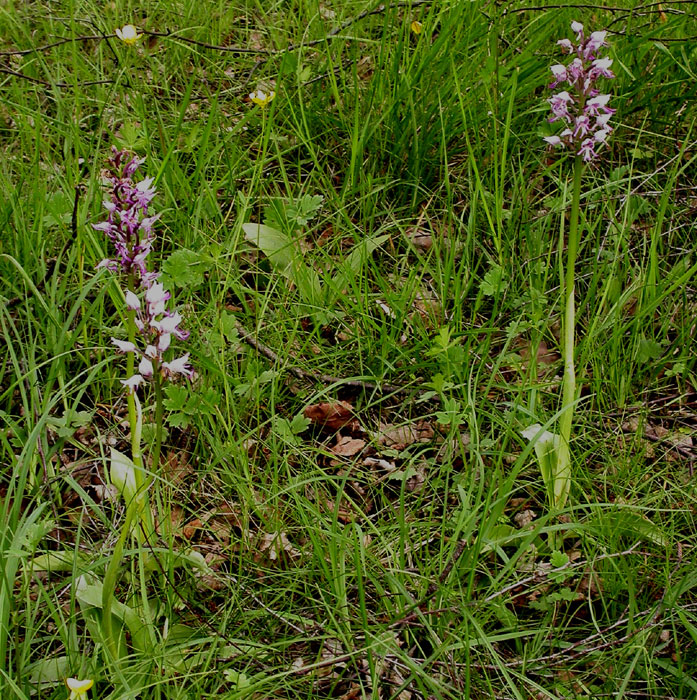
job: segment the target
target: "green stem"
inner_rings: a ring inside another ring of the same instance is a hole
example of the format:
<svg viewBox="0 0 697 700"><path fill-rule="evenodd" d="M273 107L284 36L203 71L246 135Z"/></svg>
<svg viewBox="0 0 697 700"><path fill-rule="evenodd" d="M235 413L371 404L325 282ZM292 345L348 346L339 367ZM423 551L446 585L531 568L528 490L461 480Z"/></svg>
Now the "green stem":
<svg viewBox="0 0 697 700"><path fill-rule="evenodd" d="M564 299L564 314L562 343L564 366L561 415L559 422L560 443L557 455L557 468L554 482L569 483L571 470L570 459L570 445L573 417L574 402L576 398L576 381L574 357L575 345L575 266L579 242L579 233L578 229L580 204L581 184L584 162L580 156L576 156L574 163L572 199L568 235L566 269L563 289ZM560 507L564 504L555 490L553 505ZM568 492L568 488L564 488L564 498Z"/></svg>
<svg viewBox="0 0 697 700"><path fill-rule="evenodd" d="M136 482L139 491L142 481L142 459L140 449L140 437L137 433L136 428L137 423L136 398L134 392L128 392L127 401L129 420L131 431L131 437L132 459L137 468L136 473ZM137 332L135 321L135 311L128 309L126 316L126 325L129 342L135 344L135 340ZM135 353L129 352L127 355L127 377L132 377L135 372ZM128 281L128 289L133 292L135 288L135 282L134 275L130 274Z"/></svg>
<svg viewBox="0 0 697 700"><path fill-rule="evenodd" d="M153 364L153 380L155 391L155 440L152 452L152 471L156 474L159 466L162 443L164 413L162 383L162 379L159 369L159 364L156 360Z"/></svg>
<svg viewBox="0 0 697 700"><path fill-rule="evenodd" d="M126 538L128 537L137 507L134 500L127 506L126 515L119 538L112 553L102 584L102 630L106 647L113 663L117 664L119 656L113 631L113 623L111 611L114 591L116 586L118 572L121 565Z"/></svg>

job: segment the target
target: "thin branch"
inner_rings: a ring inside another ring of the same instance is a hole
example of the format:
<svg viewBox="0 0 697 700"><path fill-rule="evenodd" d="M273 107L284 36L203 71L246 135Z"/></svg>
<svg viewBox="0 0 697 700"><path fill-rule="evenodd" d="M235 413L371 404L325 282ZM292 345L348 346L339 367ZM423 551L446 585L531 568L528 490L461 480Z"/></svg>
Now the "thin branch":
<svg viewBox="0 0 697 700"><path fill-rule="evenodd" d="M67 43L76 42L82 42L92 40L99 40L111 38L116 38L115 34L109 35L89 35L73 37L67 37L57 41L37 47L21 50L0 51L0 56L22 56L42 52Z"/></svg>
<svg viewBox="0 0 697 700"><path fill-rule="evenodd" d="M475 605L487 603L517 588L532 583L538 583L548 579L550 575L566 571L571 571L576 569L601 560L621 557L636 553L635 551L639 545L637 541L632 547L621 552L600 555L592 560L587 559L572 563L570 562L563 566L545 571L537 572L530 576L513 583L491 594L480 601L473 601L469 604Z"/></svg>
<svg viewBox="0 0 697 700"><path fill-rule="evenodd" d="M71 84L60 82L52 82L32 77L20 72L15 71L5 67L0 67L0 73L3 73L26 80L30 82L48 87L70 88L75 87ZM103 80L98 80L79 82L79 86L86 86L104 84L110 84L114 81L107 79Z"/></svg>
<svg viewBox="0 0 697 700"><path fill-rule="evenodd" d="M368 391L375 391L383 393L404 394L411 394L415 393L412 387L387 384L379 384L358 379L348 379L321 373L317 373L305 370L296 365L288 365L283 368L299 379L325 384L336 384ZM237 321L236 327L241 338L259 353L280 367L284 366L277 353L259 340L256 336L245 328Z"/></svg>

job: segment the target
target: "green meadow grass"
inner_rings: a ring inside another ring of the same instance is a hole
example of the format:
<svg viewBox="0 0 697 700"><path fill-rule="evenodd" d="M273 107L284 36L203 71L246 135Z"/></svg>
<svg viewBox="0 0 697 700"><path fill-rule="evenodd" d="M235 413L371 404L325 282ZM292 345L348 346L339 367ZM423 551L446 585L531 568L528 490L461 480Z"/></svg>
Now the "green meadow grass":
<svg viewBox="0 0 697 700"><path fill-rule="evenodd" d="M697 401L695 260L697 47L694 7L678 2L598 9L561 10L553 3L405 2L269 0L36 3L9 0L0 6L0 334L0 689L4 699L66 699L65 677L95 679L89 698L163 700L244 699L697 698L697 587L694 465L697 460ZM113 144L147 158L141 174L157 178L157 261L185 319L196 380L172 394L164 458L150 493L159 541L127 540L114 597L147 624L121 633L121 658L110 657L101 632L99 598L89 602L84 586L102 582L126 515L108 477L110 447L129 452L123 363L109 340L122 334L118 283L94 266L111 252L92 224L103 220L101 172ZM580 398L574 413L572 494L562 513L551 517L534 452L520 432L532 423L553 426L560 402L560 288L571 163L544 149L549 71L573 19L610 32L616 129L601 159L584 176L577 283L577 367ZM269 206L283 225L316 194L323 198L298 232L304 263L318 273L323 291L313 296L280 272L245 237L243 223L261 222ZM349 403L353 415L339 436L365 442L353 455L336 455L337 430L307 424L304 409L339 400ZM112 37L127 22L147 33L134 47ZM246 96L257 87L277 94L266 110L252 105ZM346 262L351 250L369 240L376 245L357 268ZM244 340L245 331L273 352L273 360ZM570 563L551 552L549 541L561 542Z"/></svg>

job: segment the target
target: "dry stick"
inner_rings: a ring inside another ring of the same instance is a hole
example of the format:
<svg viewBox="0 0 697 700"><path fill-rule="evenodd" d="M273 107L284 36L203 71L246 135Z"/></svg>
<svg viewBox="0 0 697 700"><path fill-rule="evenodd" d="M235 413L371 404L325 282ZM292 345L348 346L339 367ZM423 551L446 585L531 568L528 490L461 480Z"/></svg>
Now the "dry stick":
<svg viewBox="0 0 697 700"><path fill-rule="evenodd" d="M638 541L630 548L622 552L601 555L591 560L583 560L546 571L539 572L524 579L519 580L493 593L481 600L474 600L466 603L466 607L478 606L489 602L515 589L530 583L539 583L549 578L550 574L573 570L601 560L615 558L635 553L636 548L640 545ZM450 559L438 578L438 582L430 585L425 595L411 607L420 607L437 593L440 584L444 582L465 550L467 542L463 540L458 542ZM396 627L409 622L415 617L426 613L411 612L404 617L392 623L389 627ZM449 607L436 611L441 612L449 611Z"/></svg>
<svg viewBox="0 0 697 700"><path fill-rule="evenodd" d="M354 16L331 30L322 38L298 44L292 44L284 49L270 50L232 46L222 46L180 36L170 32L157 32L142 30L143 35L165 38L200 47L223 52L257 55L263 56L255 64L247 77L246 84L250 81L255 72L270 58L292 52L302 48L312 47L326 42L330 39L335 38L344 30L353 24L369 16L380 14L390 10L405 7L411 8L431 4L435 0L405 0L389 5L383 4ZM71 37L30 49L6 51L0 52L0 56L25 55L46 50L66 43L115 38L116 34ZM649 9L661 5L658 3L652 3L642 6L636 7L629 11L625 8L591 5L575 5L571 7L599 9L615 13L624 13L630 16L641 10L661 12L661 8L654 10ZM72 88L72 85L65 83L53 83L28 76L5 67L0 67L0 72L38 84L50 87ZM514 9L505 9L503 14L547 10L555 6L540 6ZM112 80L84 81L81 86L113 83ZM662 41L679 41L684 42L697 37L689 37L676 39L660 37ZM693 2L695 0L673 0L673 4Z"/></svg>
<svg viewBox="0 0 697 700"><path fill-rule="evenodd" d="M231 46L224 46L212 44L194 39L183 37L171 32L155 32L147 30L142 30L142 35L165 38L208 49L225 52L245 54L260 55L270 56L283 51L281 50L277 51L262 49L252 49L243 47Z"/></svg>
<svg viewBox="0 0 697 700"><path fill-rule="evenodd" d="M275 51L274 54L289 52L302 48L311 47L323 43L329 39L336 37L339 33L355 23L369 16L381 14L389 10L405 7L411 8L426 4L432 4L435 0L408 0L400 2L394 3L390 5L382 4L372 9L366 10L359 14L345 21L333 29L323 38L309 41L304 43L293 44L285 49Z"/></svg>
<svg viewBox="0 0 697 700"><path fill-rule="evenodd" d="M116 38L115 34L111 35L103 35L87 36L69 37L47 44L35 48L20 50L0 51L0 56L10 56L12 55L23 56L28 54L41 52L66 43L75 42L79 42L91 40L101 40L105 38Z"/></svg>
<svg viewBox="0 0 697 700"><path fill-rule="evenodd" d="M73 85L61 82L52 82L32 77L20 72L4 67L0 67L0 73L3 73L26 80L33 83L49 87L71 88ZM81 82L80 85L81 87L93 85L106 84L110 84L114 82L108 78L104 80L97 80Z"/></svg>
<svg viewBox="0 0 697 700"><path fill-rule="evenodd" d="M406 7L415 7L426 4L431 4L435 0L406 0L389 5L382 4L375 8L363 12L345 21L331 30L322 38L303 43L293 44L283 49L254 49L236 46L223 46L185 37L180 36L172 32L160 32L145 30L140 31L143 35L170 39L212 50L234 53L260 55L270 57L317 45L337 36L341 32L353 24L369 16L383 13L388 10ZM98 35L71 37L66 38L34 48L21 50L0 51L0 56L17 55L21 56L44 51L69 42L78 42L116 38L117 34Z"/></svg>
<svg viewBox="0 0 697 700"><path fill-rule="evenodd" d="M692 462L697 461L697 454L694 454L693 451L686 447L676 444L670 442L665 439L655 435L652 435L644 431L642 438L655 443L658 443L665 447L667 451L674 451L686 459L691 463ZM626 434L631 434L634 432L628 429L622 432ZM692 471L692 467L690 463L690 471Z"/></svg>
<svg viewBox="0 0 697 700"><path fill-rule="evenodd" d="M637 542L628 549L618 553L603 554L591 560L588 559L573 563L568 563L560 567L544 572L538 572L528 577L513 583L491 594L480 601L473 601L468 604L471 606L489 602L507 593L514 589L531 583L540 582L548 578L550 574L555 574L560 572L573 570L601 560L616 558L635 553L636 548L641 544Z"/></svg>
<svg viewBox="0 0 697 700"><path fill-rule="evenodd" d="M381 384L355 379L347 379L321 373L317 373L305 370L296 365L289 365L284 368L298 378L325 384L340 384L344 386L366 390L398 394L415 393L411 387L386 384ZM257 339L255 335L242 326L238 321L235 325L242 339L259 353L264 356L275 364L280 366L281 362L277 353Z"/></svg>

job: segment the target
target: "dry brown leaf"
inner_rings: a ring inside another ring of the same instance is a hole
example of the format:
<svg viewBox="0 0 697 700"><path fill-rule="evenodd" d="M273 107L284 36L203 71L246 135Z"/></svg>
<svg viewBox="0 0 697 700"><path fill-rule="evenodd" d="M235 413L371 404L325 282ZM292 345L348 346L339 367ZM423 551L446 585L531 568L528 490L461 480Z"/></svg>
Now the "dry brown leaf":
<svg viewBox="0 0 697 700"><path fill-rule="evenodd" d="M166 534L181 538L183 535L182 528L184 517L184 512L182 508L173 503L169 510L169 532L167 533L163 532L163 524L155 513L155 524L156 530L162 537Z"/></svg>
<svg viewBox="0 0 697 700"><path fill-rule="evenodd" d="M204 523L198 518L194 518L182 527L182 535L184 538L189 540L192 539L197 532L204 529Z"/></svg>
<svg viewBox="0 0 697 700"><path fill-rule="evenodd" d="M375 302L378 307L382 310L385 315L389 318L395 319L396 317L395 313L394 313L389 305L385 302L379 299L376 299Z"/></svg>
<svg viewBox="0 0 697 700"><path fill-rule="evenodd" d="M331 430L338 430L350 423L354 420L353 410L351 405L347 402L343 401L339 401L334 403L324 403L314 404L306 407L303 415L315 425Z"/></svg>
<svg viewBox="0 0 697 700"><path fill-rule="evenodd" d="M336 445L331 448L332 453L338 456L350 457L355 455L362 451L366 444L365 440L346 436L338 438Z"/></svg>
<svg viewBox="0 0 697 700"><path fill-rule="evenodd" d="M528 509L518 513L513 518L518 528L523 529L527 528L530 524L536 517L536 513L532 510Z"/></svg>
<svg viewBox="0 0 697 700"><path fill-rule="evenodd" d="M426 480L426 475L427 463L423 462L417 465L411 474L407 476L406 485L407 492L418 493L421 491Z"/></svg>
<svg viewBox="0 0 697 700"><path fill-rule="evenodd" d="M185 480L185 478L193 474L193 470L184 452L178 452L170 451L167 456L162 467L164 477L173 485L179 484Z"/></svg>
<svg viewBox="0 0 697 700"><path fill-rule="evenodd" d="M281 554L286 553L292 560L301 556L301 552L292 545L285 532L277 532L275 533L264 533L261 538L259 549L260 552L268 552L268 556L271 561L277 560Z"/></svg>
<svg viewBox="0 0 697 700"><path fill-rule="evenodd" d="M392 472L396 470L396 466L393 462L380 458L367 457L363 461L364 466L375 467L382 469L388 472Z"/></svg>
<svg viewBox="0 0 697 700"><path fill-rule="evenodd" d="M426 230L416 227L407 229L405 233L407 238L417 249L427 251L432 247L433 243L431 234Z"/></svg>
<svg viewBox="0 0 697 700"><path fill-rule="evenodd" d="M389 424L380 423L380 428L377 438L378 444L393 448L400 451L404 449L408 446L417 442L429 442L434 436L434 431L432 426L426 421L420 421L420 422L397 426Z"/></svg>
<svg viewBox="0 0 697 700"><path fill-rule="evenodd" d="M538 377L541 379L549 367L554 365L562 358L556 349L550 349L544 340L540 340L536 350L536 364ZM522 346L519 351L522 362L522 369L527 371L532 353L532 343L528 340L522 340Z"/></svg>

